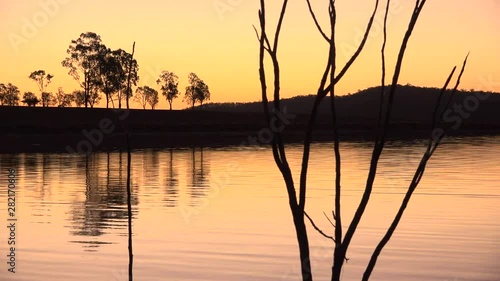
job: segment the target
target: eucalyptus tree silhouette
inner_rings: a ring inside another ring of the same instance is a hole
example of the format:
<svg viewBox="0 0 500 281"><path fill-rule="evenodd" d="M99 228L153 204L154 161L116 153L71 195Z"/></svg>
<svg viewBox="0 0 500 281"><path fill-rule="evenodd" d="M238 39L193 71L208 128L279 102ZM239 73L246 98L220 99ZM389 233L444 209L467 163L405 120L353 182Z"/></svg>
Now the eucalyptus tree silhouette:
<svg viewBox="0 0 500 281"><path fill-rule="evenodd" d="M107 49L105 45L102 42L100 35L93 32L80 33L82 34L76 40L72 40L67 50L69 56L62 61L62 66L69 68L68 74L74 78L79 83L85 94L85 107L92 106L99 101L98 92L101 82L99 75L99 67L102 56L106 53Z"/></svg>
<svg viewBox="0 0 500 281"><path fill-rule="evenodd" d="M35 107L40 101L36 96L34 93L30 92L26 92L23 94L23 98L22 102L26 104L27 106L32 107L32 106Z"/></svg>
<svg viewBox="0 0 500 281"><path fill-rule="evenodd" d="M210 93L208 85L194 73L190 73L188 77L189 81L189 86L186 87L184 101L191 105L192 109L194 106L199 101L201 106L205 100L210 100Z"/></svg>
<svg viewBox="0 0 500 281"><path fill-rule="evenodd" d="M48 86L51 82L52 78L54 78L54 75L46 73L45 70L37 70L33 72L29 75L29 79L32 79L37 85L40 91L42 100L43 100L43 93L45 93ZM42 102L43 107L44 106L49 106L47 105L46 104Z"/></svg>
<svg viewBox="0 0 500 281"><path fill-rule="evenodd" d="M170 110L172 110L172 106L173 100L179 96L180 95L180 91L178 89L178 77L175 73L167 71L162 71L161 75L160 73L160 78L156 81L161 87L162 95L166 98L169 105Z"/></svg>
<svg viewBox="0 0 500 281"><path fill-rule="evenodd" d="M0 84L0 105L15 106L17 106L19 102L19 97L20 91L18 87L10 83L6 84L1 83L3 84Z"/></svg>
<svg viewBox="0 0 500 281"><path fill-rule="evenodd" d="M144 86L142 87L138 87L136 90L136 95L134 96L134 100L139 103L140 103L143 108L144 110L148 104L151 106L151 109L154 109L157 105L159 101L158 92L158 91L148 86Z"/></svg>

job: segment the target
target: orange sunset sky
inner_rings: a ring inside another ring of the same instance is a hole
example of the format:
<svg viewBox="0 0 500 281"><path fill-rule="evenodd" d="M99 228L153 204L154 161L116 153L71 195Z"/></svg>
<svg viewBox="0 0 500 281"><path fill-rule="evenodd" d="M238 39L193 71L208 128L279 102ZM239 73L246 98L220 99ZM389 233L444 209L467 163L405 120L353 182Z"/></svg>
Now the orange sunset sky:
<svg viewBox="0 0 500 281"><path fill-rule="evenodd" d="M36 84L27 77L34 70L43 69L55 76L48 90L54 92L61 86L67 93L79 88L61 64L71 40L75 39L83 32L91 31L101 35L104 44L113 49L122 48L130 52L135 40L140 80L137 86L148 85L159 89L155 82L162 70L174 71L180 77L180 89L183 94L189 72L195 72L210 86L213 102L233 101L238 102L260 100L258 73L258 44L252 25L258 25L257 13L260 2L256 0L153 0L131 1L103 0L0 0L0 83L14 83L22 91L38 91ZM471 52L468 68L460 88L493 91L500 91L500 0L428 0L410 43L400 80L400 84L441 87L452 67L461 64L467 52ZM325 64L327 45L318 33L308 12L305 0L291 0L284 24L279 54L283 76L282 97L315 93ZM381 26L385 1L381 1L378 16L365 50L350 71L338 85L338 94L348 94L364 88L378 85L380 80L380 48L382 37ZM339 54L337 66L341 67L357 46L374 5L375 0L337 0L338 26L337 41ZM389 33L387 52L389 67L393 65L415 1L403 0L392 0L388 29ZM312 0L321 23L327 28L327 0ZM269 26L276 20L282 1L268 1ZM187 107L180 98L174 101L174 109ZM165 99L161 96L160 109L168 108Z"/></svg>

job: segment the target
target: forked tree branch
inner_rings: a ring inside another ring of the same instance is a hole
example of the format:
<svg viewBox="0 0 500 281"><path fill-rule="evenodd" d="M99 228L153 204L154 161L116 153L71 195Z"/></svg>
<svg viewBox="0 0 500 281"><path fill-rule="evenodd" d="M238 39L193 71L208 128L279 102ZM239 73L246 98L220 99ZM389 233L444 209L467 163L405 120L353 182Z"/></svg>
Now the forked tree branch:
<svg viewBox="0 0 500 281"><path fill-rule="evenodd" d="M281 133L277 131L273 131L272 148L273 156L286 184L289 200L289 204L292 214L298 243L300 252L301 272L303 281L313 281L312 277L309 245L306 228L304 220L304 212L298 206L295 188L291 171L287 161ZM267 86L264 60L266 50L272 60L274 79L274 89L273 114L278 122L278 126L284 125L284 121L277 117L281 110L280 103L280 68L277 56L279 37L288 1L284 0L276 30L273 47L271 48L267 38L265 16L265 0L260 0L261 8L259 12L259 16L261 29L261 34L259 38L260 47L259 58L259 73L261 84L262 97L267 124L271 123L271 115L269 111L269 104L267 96Z"/></svg>
<svg viewBox="0 0 500 281"><path fill-rule="evenodd" d="M461 82L461 78L465 70L465 66L466 66L469 55L469 53L468 53L463 63L461 71L454 87L450 95L448 102L445 107L445 109L442 114L444 114L446 109L447 108L449 107L452 100L458 89L458 85L459 86ZM444 116L441 117L444 118Z"/></svg>
<svg viewBox="0 0 500 281"><path fill-rule="evenodd" d="M356 211L343 240L342 245L343 250L346 252L363 215L369 201L377 171L378 161L385 145L385 138L387 131L393 103L393 98L396 90L403 61L408 42L411 36L422 9L426 1L425 0L419 1L417 0L409 25L402 42L395 68L395 70L390 89L388 99L388 103L385 114L385 117L382 123L381 135L377 137L377 141L373 150L368 176L364 193Z"/></svg>
<svg viewBox="0 0 500 281"><path fill-rule="evenodd" d="M440 123L442 124L447 107L448 109L449 107L451 102L458 89L459 84L460 86L461 79L465 70L467 63L469 55L468 53L463 63L461 71L457 79L457 81L450 95L449 101L448 102L442 112L441 117ZM439 135L438 135L433 148L431 149L431 153L432 155L440 144L445 135L444 133ZM432 129L436 129L436 127Z"/></svg>
<svg viewBox="0 0 500 281"><path fill-rule="evenodd" d="M269 104L267 96L267 82L264 63L266 50L271 54L271 50L267 47L266 49L266 44L269 46L266 33L265 8L265 1L261 0L261 8L259 11L259 19L261 30L260 36L258 36L260 45L259 58L259 75L262 95L262 99L266 121L269 123L271 119L269 111ZM282 173L284 172L283 165L279 153L279 152L273 136L273 141L271 145L274 159L279 169ZM289 194L296 192L290 189L287 183L287 190Z"/></svg>
<svg viewBox="0 0 500 281"><path fill-rule="evenodd" d="M310 0L306 0L308 7L309 11L318 30L324 39L329 43L333 40L332 39L328 37L322 28L318 21L314 11L310 2Z"/></svg>
<svg viewBox="0 0 500 281"><path fill-rule="evenodd" d="M310 222L314 229L319 233L326 238L327 238L335 242L335 239L333 237L326 234L316 225L311 217L304 211L304 214Z"/></svg>
<svg viewBox="0 0 500 281"><path fill-rule="evenodd" d="M384 247L389 242L401 219L414 192L421 180L425 171L426 165L443 138L444 134L441 135L435 140L433 148L432 145L434 137L432 131L437 128L434 121L429 142L429 144L425 152L415 173L400 207L391 225L382 239L377 246L363 275L363 281L368 281L375 266L378 258ZM468 54L462 66L462 69L457 79L457 82L450 97L450 101L446 104L445 110L447 109L455 92L459 85L467 63ZM456 67L453 69L440 93L440 97L439 97L434 110L433 115L435 117L438 111L439 105L438 103L441 99L441 97L445 91L455 71Z"/></svg>
<svg viewBox="0 0 500 281"><path fill-rule="evenodd" d="M376 5L367 26L365 33L359 47L334 80L335 81L325 88L323 84L318 90L318 92L313 105L307 127L304 143L304 150L301 169L299 195L299 206L303 211L305 207L306 190L307 174L310 151L310 146L312 139L312 131L317 115L319 105L324 97L331 91L331 87L339 81L359 56L365 45L372 27L376 13L378 8L379 0L376 0ZM330 62L322 78L321 84L325 81L325 85L330 69ZM331 58L327 60L329 62Z"/></svg>
<svg viewBox="0 0 500 281"><path fill-rule="evenodd" d="M261 39L259 34L255 26L253 24L252 26L256 34L257 40L260 41ZM264 49L269 53L272 51L268 48L270 47L263 46Z"/></svg>
<svg viewBox="0 0 500 281"><path fill-rule="evenodd" d="M370 31L373 25L374 20L377 10L378 10L379 0L376 0L376 2L374 10L371 16L367 26L362 40L360 44L355 52L336 77L333 83L330 84L319 93L317 94L321 96L321 97L325 97L329 92L332 86L340 81L350 68L359 56L364 48L365 45L367 41Z"/></svg>

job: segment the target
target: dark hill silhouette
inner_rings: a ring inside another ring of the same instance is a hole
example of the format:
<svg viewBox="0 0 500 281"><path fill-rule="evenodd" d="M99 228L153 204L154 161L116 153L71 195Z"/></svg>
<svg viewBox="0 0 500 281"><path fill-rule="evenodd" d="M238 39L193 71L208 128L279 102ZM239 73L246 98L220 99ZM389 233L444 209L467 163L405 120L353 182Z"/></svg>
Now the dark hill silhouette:
<svg viewBox="0 0 500 281"><path fill-rule="evenodd" d="M399 87L394 98L394 104L392 118L393 122L400 123L429 123L440 89L436 88L420 87L408 85ZM348 121L350 123L368 123L374 121L378 113L378 109L380 98L380 87L373 87L358 92L358 93L337 97L338 113L340 120ZM500 94L496 93L477 91L458 91L453 99L451 106L455 104L463 106L466 99L478 101L480 102L479 106L476 111L470 112L470 117L464 120L464 124L500 125ZM201 109L208 111L241 112L249 112L260 113L263 111L261 102L252 102L248 103L211 103L203 105ZM314 95L305 95L282 100L281 104L286 107L287 111L296 114L309 114L314 101ZM318 113L322 115L330 114L329 101L327 97L320 106ZM483 96L490 93L489 98L479 101L476 96L479 95ZM449 93L446 94L444 100L448 101Z"/></svg>
<svg viewBox="0 0 500 281"><path fill-rule="evenodd" d="M55 151L66 151L67 146L75 147L80 142L98 138L95 145L95 150L124 148L124 129L130 130L135 148L185 146L211 146L248 143L249 137L255 137L262 130L270 127L265 121L261 102L252 103L236 103L208 104L188 110L130 110L128 117L120 120L121 114L105 108L92 108L15 107L5 106L0 107L0 134L0 152ZM390 137L411 139L429 136L431 114L438 95L439 89L408 86L401 86L396 94ZM373 138L379 103L380 88L370 88L354 94L338 97L339 120L340 134L342 138ZM459 118L461 127L448 132L453 135L474 134L500 134L500 94L491 93L488 98L481 101L474 112L466 112L468 118ZM296 114L283 131L286 142L301 142L315 96L298 96L293 98L282 100L282 104L287 107L287 114ZM314 134L314 140L331 140L331 118L328 98L320 106ZM463 105L466 101L479 102L477 95L485 96L484 92L461 91L455 96L452 105ZM114 128L110 132L102 134L102 143L96 133L104 119ZM458 118L458 113L451 113L452 118Z"/></svg>

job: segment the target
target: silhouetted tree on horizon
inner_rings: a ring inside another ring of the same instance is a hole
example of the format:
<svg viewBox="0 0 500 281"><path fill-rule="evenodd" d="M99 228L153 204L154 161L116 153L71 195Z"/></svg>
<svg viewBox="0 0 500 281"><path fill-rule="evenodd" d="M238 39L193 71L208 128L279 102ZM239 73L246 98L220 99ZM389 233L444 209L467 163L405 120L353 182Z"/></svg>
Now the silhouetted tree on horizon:
<svg viewBox="0 0 500 281"><path fill-rule="evenodd" d="M36 107L37 104L41 102L40 101L36 95L32 92L26 92L23 94L23 98L22 102L24 103L29 107Z"/></svg>
<svg viewBox="0 0 500 281"><path fill-rule="evenodd" d="M118 88L117 97L119 105L119 108L123 108L121 102L124 99L126 102L127 109L129 109L129 100L133 95L132 89L131 85L136 86L139 80L138 71L139 68L137 60L133 58L133 54L131 54L122 49L118 49L113 51L113 55L119 63L121 68L120 75L115 77L119 80L118 81L120 86ZM128 83L130 83L130 88L128 84Z"/></svg>
<svg viewBox="0 0 500 281"><path fill-rule="evenodd" d="M101 82L99 75L99 67L101 58L105 53L107 49L105 45L102 43L100 35L93 32L80 33L82 34L76 40L72 40L67 50L69 56L61 62L62 66L69 68L68 74L74 78L78 82L85 93L85 107L92 106L100 99L97 97Z"/></svg>
<svg viewBox="0 0 500 281"><path fill-rule="evenodd" d="M138 87L136 90L136 95L134 96L134 100L140 104L143 108L144 109L146 109L146 105L150 105L152 109L154 109L158 103L158 91L148 86L144 86L142 87Z"/></svg>
<svg viewBox="0 0 500 281"><path fill-rule="evenodd" d="M208 85L194 73L190 73L188 76L189 84L186 88L184 99L184 101L191 105L191 108L194 108L196 102L200 102L201 106L205 100L210 100L210 93Z"/></svg>
<svg viewBox="0 0 500 281"><path fill-rule="evenodd" d="M108 48L102 56L100 56L99 71L101 81L100 86L100 90L105 94L106 98L106 108L109 108L109 104L110 100L112 101L114 106L113 98L113 94L118 92L121 89L126 76L119 57L117 57L121 54L117 51L112 51ZM121 100L120 103L121 106Z"/></svg>
<svg viewBox="0 0 500 281"><path fill-rule="evenodd" d="M10 83L6 85L2 83L1 85L0 83L0 105L13 106L17 106L19 102L19 96L20 92L18 87Z"/></svg>
<svg viewBox="0 0 500 281"><path fill-rule="evenodd" d="M42 106L44 107L48 107L53 106L56 104L56 99L54 95L50 92L42 92L41 97Z"/></svg>
<svg viewBox="0 0 500 281"><path fill-rule="evenodd" d="M160 78L156 81L161 87L162 94L166 99L169 104L169 109L172 110L172 108L173 100L178 97L180 93L178 89L178 77L175 73L167 71L163 71L160 75Z"/></svg>
<svg viewBox="0 0 500 281"><path fill-rule="evenodd" d="M75 103L75 104L77 107L81 107L81 106L85 105L85 92L82 90L76 90L71 93L71 95L74 97L72 98Z"/></svg>
<svg viewBox="0 0 500 281"><path fill-rule="evenodd" d="M74 95L65 93L62 87L59 87L55 97L55 105L58 107L70 107L74 99Z"/></svg>
<svg viewBox="0 0 500 281"><path fill-rule="evenodd" d="M34 80L36 84L39 89L40 93L41 94L45 92L52 79L54 75L46 73L45 70L36 70L38 71L33 71L29 76L30 79Z"/></svg>

